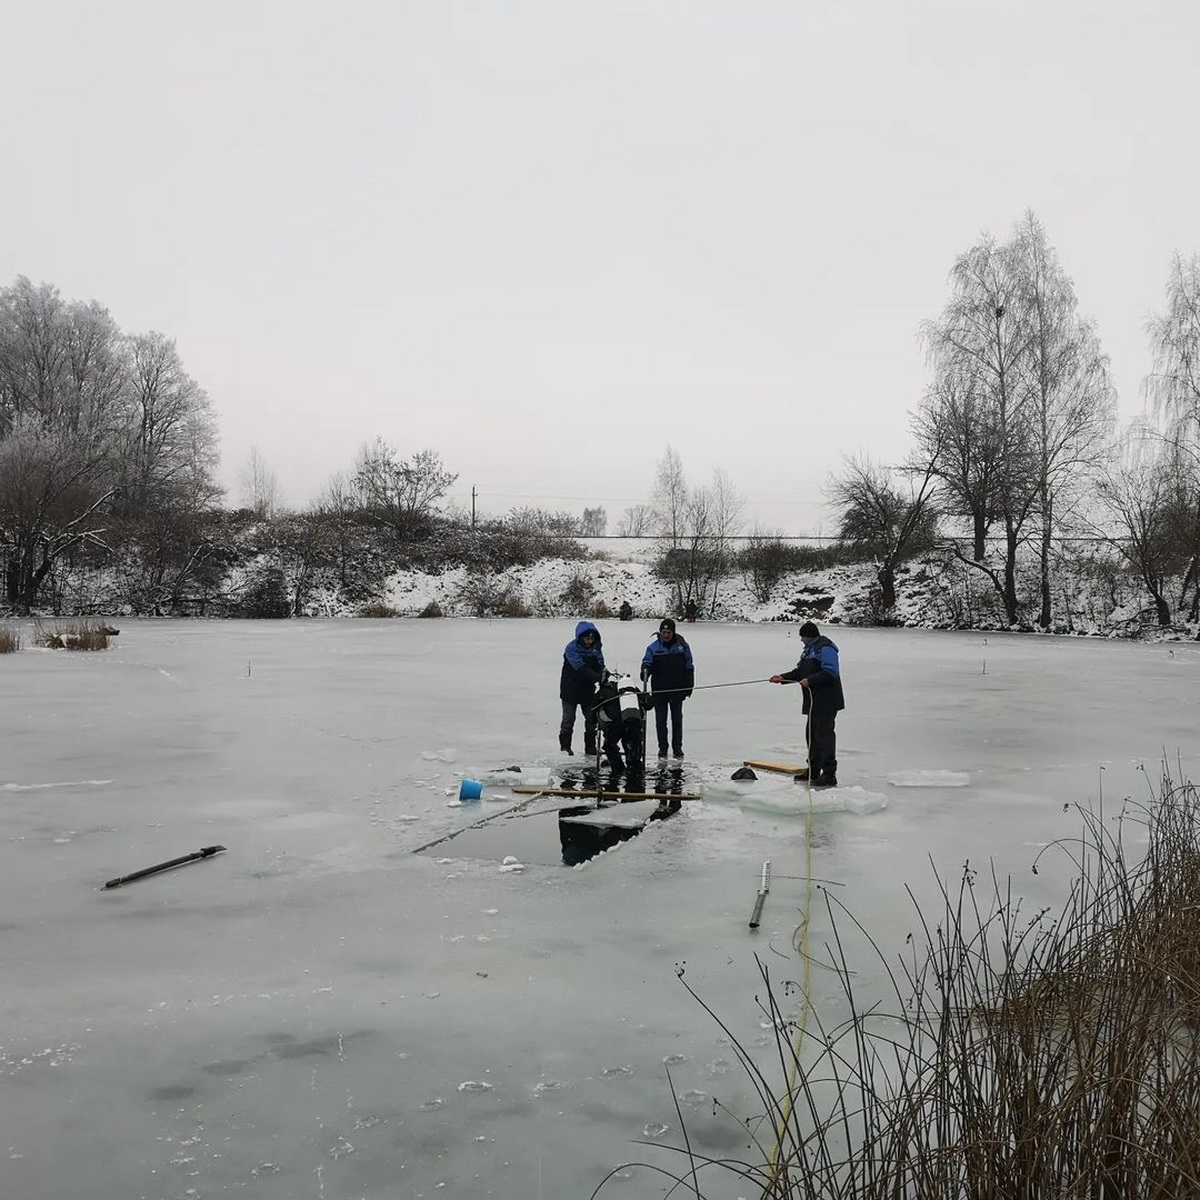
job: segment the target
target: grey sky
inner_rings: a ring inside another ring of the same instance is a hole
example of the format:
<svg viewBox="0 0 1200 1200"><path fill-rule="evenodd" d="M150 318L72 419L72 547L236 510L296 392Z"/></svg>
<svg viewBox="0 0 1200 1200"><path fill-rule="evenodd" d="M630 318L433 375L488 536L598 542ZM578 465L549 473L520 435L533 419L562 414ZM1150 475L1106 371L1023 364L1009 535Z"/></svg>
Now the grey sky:
<svg viewBox="0 0 1200 1200"><path fill-rule="evenodd" d="M408 453L434 447L489 513L524 503L573 509L604 502L614 523L626 504L647 499L656 461L670 442L693 483L722 466L749 500L748 518L798 533L827 529L820 486L845 451L895 458L907 448L907 416L926 380L916 328L943 304L951 261L985 229L1003 235L1027 207L1039 215L1111 357L1124 417L1141 410L1140 382L1149 365L1143 322L1160 300L1171 253L1200 251L1194 64L1200 21L1196 4L847 2L771 4L381 3L334 6L291 3L6 6L0 283L22 274L108 306L123 329L166 331L217 406L230 499L253 444L278 477L285 502L304 504L376 434Z"/></svg>

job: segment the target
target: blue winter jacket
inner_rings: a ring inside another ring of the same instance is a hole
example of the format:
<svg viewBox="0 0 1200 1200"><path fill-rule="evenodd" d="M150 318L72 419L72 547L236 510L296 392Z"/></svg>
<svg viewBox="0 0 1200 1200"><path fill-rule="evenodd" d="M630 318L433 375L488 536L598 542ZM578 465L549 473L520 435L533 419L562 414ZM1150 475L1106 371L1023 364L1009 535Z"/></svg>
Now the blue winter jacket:
<svg viewBox="0 0 1200 1200"><path fill-rule="evenodd" d="M687 642L676 633L669 644L663 642L660 636L656 636L646 649L641 666L641 678L650 680L652 691L668 691L684 698L690 696L694 683L694 665L692 653Z"/></svg>
<svg viewBox="0 0 1200 1200"><path fill-rule="evenodd" d="M592 622L584 620L577 623L574 639L568 643L564 651L560 683L560 699L580 704L586 703L594 697L596 686L603 678L605 667L599 630ZM590 647L585 646L581 639L586 632L594 634L595 638Z"/></svg>
<svg viewBox="0 0 1200 1200"><path fill-rule="evenodd" d="M807 713L811 706L822 712L837 711L846 708L840 673L840 662L838 648L829 638L821 635L805 647L795 669L781 674L783 679L797 681L808 678L810 686L805 690L803 700L803 711Z"/></svg>

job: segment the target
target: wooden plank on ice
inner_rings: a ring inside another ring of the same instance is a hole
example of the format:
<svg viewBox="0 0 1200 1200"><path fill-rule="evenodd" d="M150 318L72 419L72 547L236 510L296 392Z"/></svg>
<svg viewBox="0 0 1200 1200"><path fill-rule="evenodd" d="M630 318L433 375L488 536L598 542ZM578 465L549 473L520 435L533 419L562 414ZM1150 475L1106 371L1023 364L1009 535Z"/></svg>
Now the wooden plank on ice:
<svg viewBox="0 0 1200 1200"><path fill-rule="evenodd" d="M804 764L788 764L765 761L751 760L744 760L743 765L750 768L791 775L806 774L808 767Z"/></svg>
<svg viewBox="0 0 1200 1200"><path fill-rule="evenodd" d="M510 788L516 794L538 794L550 796L573 797L585 800L598 798L607 799L632 800L652 799L672 801L676 800L687 801L698 800L702 798L697 794L678 794L659 792L637 792L603 791L598 792L594 789L542 788L521 785Z"/></svg>

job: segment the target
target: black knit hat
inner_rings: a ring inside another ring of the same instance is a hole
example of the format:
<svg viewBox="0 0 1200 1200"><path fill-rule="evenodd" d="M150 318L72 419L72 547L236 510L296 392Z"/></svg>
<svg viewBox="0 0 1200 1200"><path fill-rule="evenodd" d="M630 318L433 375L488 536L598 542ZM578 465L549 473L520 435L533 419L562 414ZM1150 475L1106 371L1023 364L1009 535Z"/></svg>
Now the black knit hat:
<svg viewBox="0 0 1200 1200"><path fill-rule="evenodd" d="M670 618L664 618L660 623L659 632L668 631L675 632L676 628L676 625L674 620Z"/></svg>
<svg viewBox="0 0 1200 1200"><path fill-rule="evenodd" d="M810 621L806 621L799 627L799 635L802 637L812 637L814 638L819 636L819 630L816 624Z"/></svg>

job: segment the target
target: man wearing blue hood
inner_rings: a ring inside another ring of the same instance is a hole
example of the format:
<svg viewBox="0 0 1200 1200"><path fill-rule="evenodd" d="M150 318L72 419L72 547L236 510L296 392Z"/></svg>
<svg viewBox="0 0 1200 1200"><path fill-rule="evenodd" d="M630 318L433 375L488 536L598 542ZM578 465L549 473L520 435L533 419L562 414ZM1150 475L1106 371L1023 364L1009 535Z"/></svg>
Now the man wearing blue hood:
<svg viewBox="0 0 1200 1200"><path fill-rule="evenodd" d="M572 739L577 708L582 706L584 717L585 755L596 755L596 731L597 727L596 690L605 673L600 633L592 622L584 620L577 623L574 639L565 647L560 683L560 697L562 704L562 718L559 737L561 750L573 756Z"/></svg>

